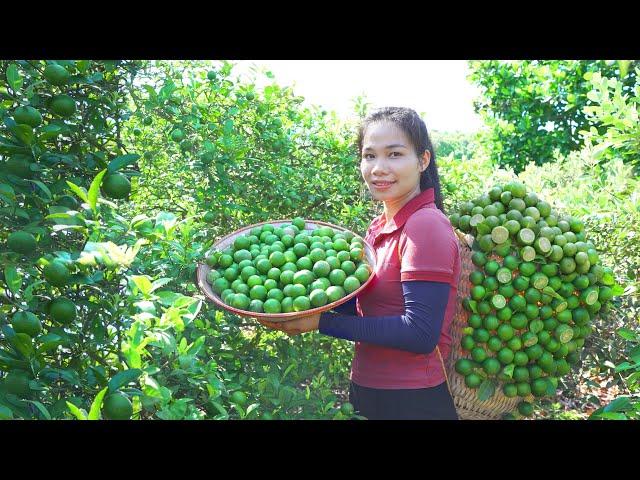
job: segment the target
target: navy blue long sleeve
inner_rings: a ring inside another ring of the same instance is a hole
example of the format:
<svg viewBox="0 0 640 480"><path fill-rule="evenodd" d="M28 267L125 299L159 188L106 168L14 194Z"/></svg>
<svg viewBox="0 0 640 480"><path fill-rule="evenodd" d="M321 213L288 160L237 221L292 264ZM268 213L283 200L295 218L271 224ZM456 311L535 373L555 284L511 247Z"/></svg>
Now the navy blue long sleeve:
<svg viewBox="0 0 640 480"><path fill-rule="evenodd" d="M319 331L324 334L353 341L359 341L424 354L432 352L437 345L440 335L450 291L450 285L446 283L425 281L404 281L402 285L405 307L404 315L390 316L364 317L338 314L327 311L320 316Z"/></svg>
<svg viewBox="0 0 640 480"><path fill-rule="evenodd" d="M356 302L357 297L354 296L348 301L338 306L334 310L338 313L345 315L357 315Z"/></svg>

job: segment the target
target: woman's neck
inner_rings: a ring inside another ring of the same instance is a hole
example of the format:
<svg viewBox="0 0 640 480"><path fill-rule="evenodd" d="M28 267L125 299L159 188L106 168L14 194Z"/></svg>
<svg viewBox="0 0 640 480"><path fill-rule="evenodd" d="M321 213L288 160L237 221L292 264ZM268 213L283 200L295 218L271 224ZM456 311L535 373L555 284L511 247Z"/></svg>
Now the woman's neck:
<svg viewBox="0 0 640 480"><path fill-rule="evenodd" d="M421 193L420 189L420 185L417 185L415 189L409 192L403 197L387 201L384 201L384 213L386 221L387 222L391 221L393 218L401 209L406 204Z"/></svg>

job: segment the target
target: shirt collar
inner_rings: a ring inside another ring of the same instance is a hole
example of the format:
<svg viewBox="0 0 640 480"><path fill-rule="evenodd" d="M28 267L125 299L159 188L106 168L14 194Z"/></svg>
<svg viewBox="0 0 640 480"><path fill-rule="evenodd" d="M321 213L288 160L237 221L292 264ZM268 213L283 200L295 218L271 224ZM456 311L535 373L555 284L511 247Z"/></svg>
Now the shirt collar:
<svg viewBox="0 0 640 480"><path fill-rule="evenodd" d="M387 222L385 220L385 214L383 213L374 219L372 223L372 230L375 236L382 234L392 233L398 229L403 227L408 218L419 209L435 202L434 188L428 188L412 199L406 204L396 213L391 221Z"/></svg>

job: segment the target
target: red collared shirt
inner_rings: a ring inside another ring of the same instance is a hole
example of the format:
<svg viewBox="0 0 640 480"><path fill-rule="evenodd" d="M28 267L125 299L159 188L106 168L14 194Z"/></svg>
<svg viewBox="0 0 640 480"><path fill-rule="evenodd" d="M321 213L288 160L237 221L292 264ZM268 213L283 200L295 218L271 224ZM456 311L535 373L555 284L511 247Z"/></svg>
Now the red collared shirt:
<svg viewBox="0 0 640 480"><path fill-rule="evenodd" d="M405 313L401 282L414 280L447 282L451 287L438 345L443 361L449 356L451 342L450 329L456 307L457 286L460 274L460 257L457 238L447 217L434 205L434 188L429 188L412 199L388 222L383 214L373 220L365 237L376 251L377 263L374 278L366 289L357 298L357 311L360 316L380 316L401 315ZM350 380L361 386L383 389L410 389L432 387L446 381L442 364L435 350L429 354L420 354L356 341Z"/></svg>

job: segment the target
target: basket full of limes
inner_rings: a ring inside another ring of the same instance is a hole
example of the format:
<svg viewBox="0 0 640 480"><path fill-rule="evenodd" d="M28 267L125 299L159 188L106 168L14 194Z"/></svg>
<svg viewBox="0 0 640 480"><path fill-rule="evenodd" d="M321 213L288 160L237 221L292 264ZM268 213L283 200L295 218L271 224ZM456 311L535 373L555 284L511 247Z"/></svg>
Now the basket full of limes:
<svg viewBox="0 0 640 480"><path fill-rule="evenodd" d="M602 265L595 245L589 240L581 220L559 212L520 182L513 181L494 187L471 201L465 202L449 217L461 244L461 275L458 291L459 307L453 321L451 354L446 365L459 418L494 419L515 415L529 416L533 411L533 399L555 395L559 378L569 373L572 366L580 363L580 354L596 317L609 309L611 298L622 290L615 283L612 269Z"/></svg>
<svg viewBox="0 0 640 480"><path fill-rule="evenodd" d="M360 236L345 228L324 222L305 219L298 217L293 219L275 220L251 225L240 229L215 242L203 262L197 267L197 284L206 297L219 306L238 315L275 321L286 321L330 310L352 298L368 286L374 277L376 258L373 248Z"/></svg>

